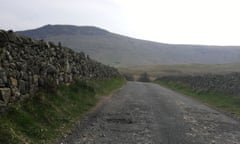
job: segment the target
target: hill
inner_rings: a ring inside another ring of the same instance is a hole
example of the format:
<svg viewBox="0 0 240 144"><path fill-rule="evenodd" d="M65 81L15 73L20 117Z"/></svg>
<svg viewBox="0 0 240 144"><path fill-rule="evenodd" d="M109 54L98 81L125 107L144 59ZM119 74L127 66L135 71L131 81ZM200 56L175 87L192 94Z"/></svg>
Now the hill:
<svg viewBox="0 0 240 144"><path fill-rule="evenodd" d="M194 63L205 64L219 64L239 62L240 60L240 47L236 46L217 46L195 45L187 45L167 44L148 41L136 39L112 33L102 29L96 27L84 26L60 25L48 25L32 30L20 31L17 33L34 38L48 40L46 41L61 42L63 46L67 46L77 51L82 51L90 55L90 56L103 63L119 67L146 65L173 64L190 64Z"/></svg>

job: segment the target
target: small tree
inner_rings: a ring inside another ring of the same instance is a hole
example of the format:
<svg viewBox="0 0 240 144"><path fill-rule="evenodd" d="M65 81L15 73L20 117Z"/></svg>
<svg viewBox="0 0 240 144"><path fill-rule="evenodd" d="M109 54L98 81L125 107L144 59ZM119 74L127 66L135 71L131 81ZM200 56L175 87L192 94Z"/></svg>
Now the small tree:
<svg viewBox="0 0 240 144"><path fill-rule="evenodd" d="M150 82L150 80L148 74L145 72L141 74L138 80L138 81L143 82Z"/></svg>
<svg viewBox="0 0 240 144"><path fill-rule="evenodd" d="M131 74L124 74L125 79L129 81L134 81L135 80L133 75Z"/></svg>

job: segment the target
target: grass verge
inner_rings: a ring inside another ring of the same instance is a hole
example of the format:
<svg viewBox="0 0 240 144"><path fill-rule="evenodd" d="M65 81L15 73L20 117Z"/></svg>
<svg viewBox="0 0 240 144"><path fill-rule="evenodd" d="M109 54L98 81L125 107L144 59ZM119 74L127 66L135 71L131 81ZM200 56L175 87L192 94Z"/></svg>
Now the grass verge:
<svg viewBox="0 0 240 144"><path fill-rule="evenodd" d="M190 88L184 85L182 85L178 83L170 82L156 81L156 83L169 88L173 90L181 93L199 100L207 104L215 107L226 112L240 116L240 97L238 96L225 95L219 92L208 91L208 92L197 91Z"/></svg>
<svg viewBox="0 0 240 144"><path fill-rule="evenodd" d="M9 110L5 113L0 116L0 143L8 144L37 143L42 143L46 144L55 142L57 138L61 136L72 128L77 120L85 113L91 108L96 105L99 95L107 95L111 93L115 90L121 87L126 81L122 78L118 78L109 80L85 81L80 81L74 84L67 86L62 86L55 91L51 93L45 92L41 92L37 93L26 100L20 103L10 106Z"/></svg>

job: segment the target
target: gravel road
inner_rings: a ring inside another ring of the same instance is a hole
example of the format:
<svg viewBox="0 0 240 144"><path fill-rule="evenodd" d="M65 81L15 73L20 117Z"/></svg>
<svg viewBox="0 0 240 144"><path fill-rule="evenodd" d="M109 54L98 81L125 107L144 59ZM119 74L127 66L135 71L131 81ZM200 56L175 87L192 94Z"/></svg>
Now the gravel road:
<svg viewBox="0 0 240 144"><path fill-rule="evenodd" d="M162 87L156 84L135 82L128 82L125 86L108 99L103 102L98 108L89 114L81 121L73 132L65 138L59 143L66 144L240 144L240 122L229 117L195 100Z"/></svg>

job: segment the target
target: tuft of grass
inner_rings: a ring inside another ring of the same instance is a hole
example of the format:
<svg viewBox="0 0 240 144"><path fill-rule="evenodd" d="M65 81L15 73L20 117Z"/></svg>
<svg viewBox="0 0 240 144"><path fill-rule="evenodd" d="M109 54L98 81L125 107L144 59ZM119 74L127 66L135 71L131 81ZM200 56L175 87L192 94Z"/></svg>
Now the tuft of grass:
<svg viewBox="0 0 240 144"><path fill-rule="evenodd" d="M196 91L185 85L178 83L170 82L158 81L154 81L157 83L161 85L169 88L173 90L194 98L203 102L219 109L227 112L233 114L240 116L240 97L238 96L229 95L225 95L219 92L215 91Z"/></svg>
<svg viewBox="0 0 240 144"><path fill-rule="evenodd" d="M9 144L20 144L24 143L35 144L37 143L42 144L54 143L57 138L67 133L74 125L77 120L82 116L91 108L97 104L99 95L107 95L111 93L115 90L121 87L126 81L122 78L117 78L113 79L106 80L86 81L80 81L75 83L68 86L62 86L54 92L39 92L32 96L28 99L22 102L17 104L11 105L6 113L0 115L0 143Z"/></svg>

